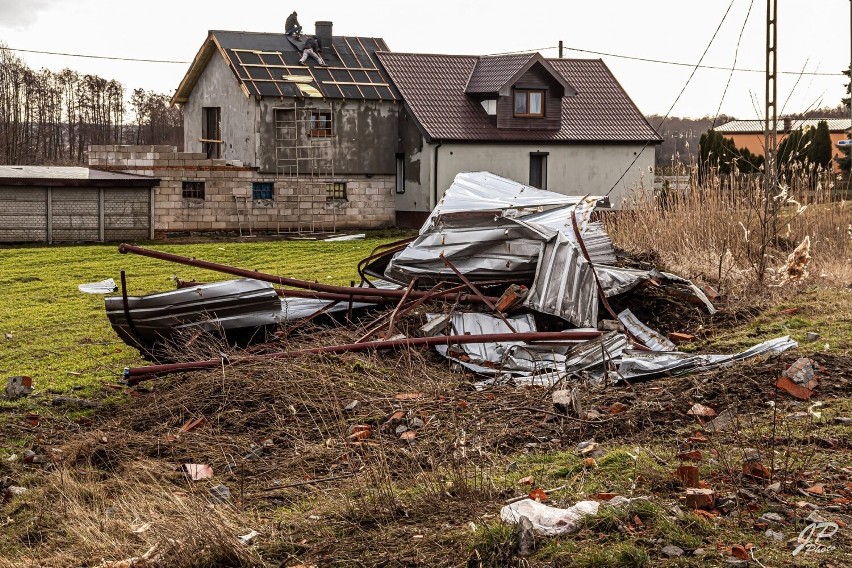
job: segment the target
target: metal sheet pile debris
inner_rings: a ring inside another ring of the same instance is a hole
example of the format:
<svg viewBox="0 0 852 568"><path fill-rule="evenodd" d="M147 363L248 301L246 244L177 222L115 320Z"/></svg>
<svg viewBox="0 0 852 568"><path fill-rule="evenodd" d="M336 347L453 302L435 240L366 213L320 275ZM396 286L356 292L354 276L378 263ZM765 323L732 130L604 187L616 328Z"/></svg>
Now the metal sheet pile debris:
<svg viewBox="0 0 852 568"><path fill-rule="evenodd" d="M629 308L616 314L608 301L627 293L641 293L643 284L711 314L717 310L701 289L688 280L667 273L619 266L614 245L594 213L607 199L593 196L577 197L537 189L485 172L459 174L419 231L416 238L381 247L357 266L363 281L357 286L332 286L256 272L122 244L118 250L245 277L236 280L137 298L127 297L122 274L122 297L107 298L108 315L118 334L130 344L147 346L184 328L249 332L250 337L259 337L258 331L279 326L278 337L321 315L358 333L360 339L352 343L229 358L228 363L283 358L297 354L432 346L445 357L486 378L478 386L509 379L521 384L553 383L582 373L599 379L631 380L700 370L797 346L787 337L770 340L736 355L698 355L677 352L673 343L641 321ZM224 361L210 360L193 363L165 364L129 369L129 376L140 377L219 366ZM363 320L353 318L354 309L366 314ZM421 320L400 328L405 318Z"/></svg>

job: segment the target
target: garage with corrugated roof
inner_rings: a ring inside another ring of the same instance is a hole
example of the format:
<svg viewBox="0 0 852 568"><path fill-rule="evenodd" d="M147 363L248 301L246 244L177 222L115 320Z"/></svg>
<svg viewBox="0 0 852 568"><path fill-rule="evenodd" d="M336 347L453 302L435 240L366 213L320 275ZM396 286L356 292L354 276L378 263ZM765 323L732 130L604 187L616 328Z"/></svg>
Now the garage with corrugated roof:
<svg viewBox="0 0 852 568"><path fill-rule="evenodd" d="M153 177L104 171L82 167L24 166L0 166L0 242L96 242L152 239L153 235L152 213L153 209L153 189L160 181Z"/></svg>

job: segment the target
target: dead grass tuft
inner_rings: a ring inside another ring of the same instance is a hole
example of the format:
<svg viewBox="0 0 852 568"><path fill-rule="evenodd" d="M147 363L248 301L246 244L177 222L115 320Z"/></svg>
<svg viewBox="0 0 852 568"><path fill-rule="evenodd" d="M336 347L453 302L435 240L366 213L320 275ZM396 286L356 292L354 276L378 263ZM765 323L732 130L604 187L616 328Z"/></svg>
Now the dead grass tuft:
<svg viewBox="0 0 852 568"><path fill-rule="evenodd" d="M785 273L783 269L789 254L807 238L810 242L811 265L810 274L826 286L848 285L852 278L852 240L848 228L852 222L852 208L848 202L834 200L832 175L825 174L815 178L803 173L788 182L779 195L771 197L778 209L777 219L767 219L763 212L765 201L759 178L743 175L711 176L700 186L697 177L690 169L688 188L682 191L668 189L654 195L638 191L629 204L630 210L606 219L607 230L617 245L632 254L655 253L668 270L684 276L713 284L722 291L737 296L765 296L768 288L756 285L762 281L758 271L762 252L766 255L767 283L782 284ZM767 246L765 251L760 247L764 234Z"/></svg>
<svg viewBox="0 0 852 568"><path fill-rule="evenodd" d="M86 565L91 566L120 566L122 562L135 557L140 566L255 566L263 564L253 551L240 542L239 536L253 529L246 524L247 516L239 513L230 505L212 501L205 490L186 485L177 486L163 479L163 463L137 461L125 475L106 480L82 470L60 468L48 475L37 495L28 499L29 507L38 512L24 535L24 543L30 551L30 559L40 566ZM40 546L34 547L29 536L40 535Z"/></svg>

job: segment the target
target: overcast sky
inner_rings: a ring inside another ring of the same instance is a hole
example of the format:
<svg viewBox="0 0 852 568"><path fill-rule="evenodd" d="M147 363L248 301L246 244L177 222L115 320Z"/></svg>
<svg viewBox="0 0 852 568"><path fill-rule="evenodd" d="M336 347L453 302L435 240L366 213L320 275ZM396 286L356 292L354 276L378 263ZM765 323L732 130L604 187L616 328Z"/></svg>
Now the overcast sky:
<svg viewBox="0 0 852 568"><path fill-rule="evenodd" d="M12 48L131 58L191 61L210 29L281 32L286 16L296 8L306 32L312 32L315 20L333 20L335 35L383 37L392 51L425 53L490 54L538 49L545 57L556 57L559 39L565 43L565 57L602 58L641 110L647 114L665 114L673 104L729 8L728 14L701 64L728 70L698 69L672 112L672 116L700 117L720 112L744 119L761 117L764 100L763 72L731 72L739 37L742 32L736 63L738 69L764 69L766 0L662 0L514 1L466 2L434 0L424 2L328 0L313 2L140 0L136 2L97 0L0 0L0 41ZM845 92L843 75L807 75L800 72L839 74L850 62L850 0L778 0L778 70L784 72L778 78L778 107L789 113L824 106L836 106ZM130 90L137 87L172 94L189 64L123 62L17 52L31 67L58 70L66 67L119 80ZM683 63L687 66L638 61L576 50Z"/></svg>

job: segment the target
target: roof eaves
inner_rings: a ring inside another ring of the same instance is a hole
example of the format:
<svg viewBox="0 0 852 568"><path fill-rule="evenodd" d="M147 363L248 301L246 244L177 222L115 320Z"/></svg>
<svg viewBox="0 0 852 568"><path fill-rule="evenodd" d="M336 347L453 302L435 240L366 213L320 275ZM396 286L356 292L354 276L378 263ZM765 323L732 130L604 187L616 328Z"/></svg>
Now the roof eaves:
<svg viewBox="0 0 852 568"><path fill-rule="evenodd" d="M211 30L198 51L170 101L171 106L187 102L194 87L212 55L212 49L213 33Z"/></svg>
<svg viewBox="0 0 852 568"><path fill-rule="evenodd" d="M246 96L251 96L239 74L232 64L231 60L226 51L220 44L215 35L215 31L209 31L208 36L199 50L175 93L170 101L170 105L187 103L192 91L203 73L213 54L214 50L218 52L223 58L226 64L231 70L235 77L239 86Z"/></svg>

